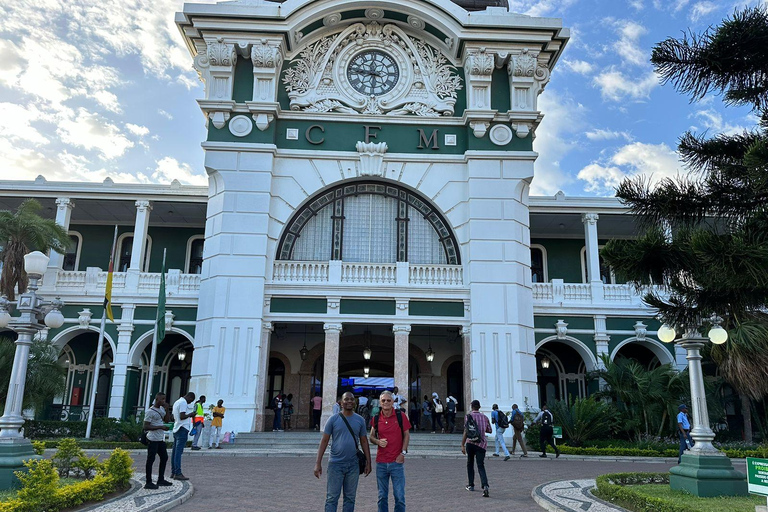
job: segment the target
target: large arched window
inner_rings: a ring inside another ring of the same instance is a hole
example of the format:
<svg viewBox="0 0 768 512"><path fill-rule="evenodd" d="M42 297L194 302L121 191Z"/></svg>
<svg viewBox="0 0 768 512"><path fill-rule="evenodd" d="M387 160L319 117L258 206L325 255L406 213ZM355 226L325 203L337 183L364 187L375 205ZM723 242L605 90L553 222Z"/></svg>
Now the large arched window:
<svg viewBox="0 0 768 512"><path fill-rule="evenodd" d="M458 245L443 216L424 199L398 185L373 182L356 182L339 186L324 192L300 208L289 221L278 248L278 259L285 260L316 261L341 260L349 262L391 263L399 260L417 264L460 264Z"/></svg>

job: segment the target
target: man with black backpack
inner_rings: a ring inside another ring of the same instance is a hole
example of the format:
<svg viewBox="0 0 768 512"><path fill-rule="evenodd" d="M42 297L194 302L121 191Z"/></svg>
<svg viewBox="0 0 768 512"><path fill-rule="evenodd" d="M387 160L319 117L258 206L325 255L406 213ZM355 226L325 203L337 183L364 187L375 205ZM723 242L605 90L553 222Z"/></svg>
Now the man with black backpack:
<svg viewBox="0 0 768 512"><path fill-rule="evenodd" d="M494 457L500 457L500 450L502 448L505 456L504 461L510 460L510 455L505 443L504 436L503 438L504 433L509 426L508 418L504 412L500 411L497 404L493 404L491 418L492 423L496 425L495 442L495 450L493 454Z"/></svg>
<svg viewBox="0 0 768 512"><path fill-rule="evenodd" d="M510 423L514 431L512 453L514 456L516 447L518 443L523 451L521 458L527 458L527 448L525 443L523 434L525 426L525 418L523 413L519 409L517 404L513 404L511 414Z"/></svg>
<svg viewBox="0 0 768 512"><path fill-rule="evenodd" d="M492 433L491 425L487 417L479 411L480 407L480 402L474 399L471 403L471 412L465 416L465 426L461 444L462 453L468 456L467 462L468 484L465 489L469 491L474 491L474 464L476 459L483 490L483 497L489 497L489 486L484 466L484 462L487 446L487 442L486 433Z"/></svg>
<svg viewBox="0 0 768 512"><path fill-rule="evenodd" d="M376 472L378 488L378 512L388 512L389 481L392 480L393 494L395 502L394 512L405 512L405 483L404 462L409 443L411 425L406 415L398 408L394 407L394 399L391 391L383 391L379 398L380 411L372 418L369 438L372 443L378 446L376 458L377 465Z"/></svg>
<svg viewBox="0 0 768 512"><path fill-rule="evenodd" d="M534 420L534 423L541 423L540 438L540 448L543 453L539 456L542 458L547 458L546 449L546 445L549 444L554 449L557 459L560 455L560 451L553 442L553 427L554 421L552 413L548 409L547 404L543 404L540 412Z"/></svg>

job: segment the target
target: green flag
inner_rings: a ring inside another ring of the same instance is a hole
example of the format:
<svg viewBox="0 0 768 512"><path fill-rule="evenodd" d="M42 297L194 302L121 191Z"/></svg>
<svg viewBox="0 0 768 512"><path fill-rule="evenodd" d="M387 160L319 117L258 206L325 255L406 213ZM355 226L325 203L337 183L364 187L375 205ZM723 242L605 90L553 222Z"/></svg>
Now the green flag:
<svg viewBox="0 0 768 512"><path fill-rule="evenodd" d="M157 334L157 344L161 343L165 336L165 312L166 298L165 281L166 267L165 269L166 261L166 252L164 248L164 255L162 265L160 284L157 305L156 330Z"/></svg>

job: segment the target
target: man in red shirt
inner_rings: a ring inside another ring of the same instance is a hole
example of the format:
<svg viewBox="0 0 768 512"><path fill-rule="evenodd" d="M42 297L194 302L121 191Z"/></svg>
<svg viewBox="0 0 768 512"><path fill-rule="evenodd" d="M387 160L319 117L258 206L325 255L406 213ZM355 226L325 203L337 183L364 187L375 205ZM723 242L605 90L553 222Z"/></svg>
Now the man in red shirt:
<svg viewBox="0 0 768 512"><path fill-rule="evenodd" d="M388 512L389 481L391 477L395 504L394 512L405 512L405 485L404 462L409 443L411 426L407 416L402 414L400 410L394 408L394 401L392 393L388 391L381 392L379 401L381 410L371 421L370 442L378 446L376 458L377 466L376 470L378 489L378 512Z"/></svg>

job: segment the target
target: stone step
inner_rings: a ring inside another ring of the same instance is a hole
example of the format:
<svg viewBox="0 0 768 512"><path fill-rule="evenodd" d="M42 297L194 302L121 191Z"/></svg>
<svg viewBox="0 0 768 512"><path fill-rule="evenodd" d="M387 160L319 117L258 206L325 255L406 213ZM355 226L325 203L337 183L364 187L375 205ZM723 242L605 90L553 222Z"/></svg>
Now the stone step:
<svg viewBox="0 0 768 512"><path fill-rule="evenodd" d="M235 444L238 448L257 449L262 449L277 452L298 452L306 450L315 450L319 443L322 436L318 431L305 431L303 432L271 432L245 433L237 435ZM453 450L459 446L461 438L460 434L432 434L419 432L412 434L409 449L427 452Z"/></svg>

